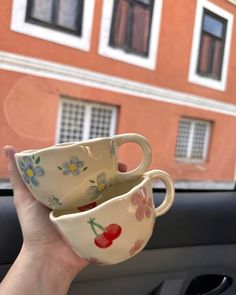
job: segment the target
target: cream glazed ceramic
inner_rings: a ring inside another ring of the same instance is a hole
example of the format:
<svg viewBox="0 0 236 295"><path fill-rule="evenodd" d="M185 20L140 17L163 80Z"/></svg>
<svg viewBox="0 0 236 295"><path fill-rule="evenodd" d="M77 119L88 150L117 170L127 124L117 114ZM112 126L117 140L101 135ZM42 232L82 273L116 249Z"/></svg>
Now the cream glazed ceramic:
<svg viewBox="0 0 236 295"><path fill-rule="evenodd" d="M45 205L53 209L63 209L77 207L81 207L83 210L85 204L91 204L88 206L93 206L94 202L98 199L102 192L118 181L122 181L132 179L144 173L150 164L151 160L151 150L149 142L143 136L136 134L123 134L107 138L99 138L81 142L75 142L56 145L51 147L39 150L30 150L15 154L16 163L21 174L22 178L36 199ZM123 173L118 171L118 152L119 146L128 142L135 142L141 146L143 153L143 159L139 166L132 171Z"/></svg>
<svg viewBox="0 0 236 295"><path fill-rule="evenodd" d="M155 218L166 213L173 203L174 197L174 189L172 181L168 174L159 170L152 170L133 180L115 184L114 186L103 193L96 207L83 212L79 212L75 209L59 211L54 210L50 214L50 218L64 238L78 255L92 262L108 265L119 263L132 257L143 249L152 235ZM152 179L159 179L164 182L166 189L166 194L162 203L159 207L155 208L153 202Z"/></svg>

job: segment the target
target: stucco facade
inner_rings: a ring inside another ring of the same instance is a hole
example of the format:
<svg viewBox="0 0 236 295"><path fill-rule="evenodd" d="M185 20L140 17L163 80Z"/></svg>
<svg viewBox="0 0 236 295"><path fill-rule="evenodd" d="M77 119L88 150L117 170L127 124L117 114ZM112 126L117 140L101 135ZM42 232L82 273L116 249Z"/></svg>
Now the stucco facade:
<svg viewBox="0 0 236 295"><path fill-rule="evenodd" d="M153 151L153 158L151 167L165 170L171 174L175 181L188 182L213 182L231 185L235 179L236 147L236 105L235 101L236 89L236 58L235 25L233 21L225 90L223 91L189 82L189 72L197 1L176 1L164 0L161 7L159 32L156 39L157 45L155 68L149 69L104 56L100 54L102 11L106 1L98 0L94 2L94 9L89 46L87 51L56 43L12 30L13 2L5 0L1 2L0 12L1 17L0 24L0 102L0 138L1 146L8 144L14 145L19 150L44 147L55 144L58 125L58 115L61 97L66 97L71 99L105 104L117 107L116 133L136 132L145 136L150 141ZM179 122L182 117L211 122L211 129L206 160L196 163L176 160L175 153ZM133 145L121 149L120 160L128 164L129 170L140 161L140 151ZM227 1L215 0L211 3L229 12L233 20L236 15L236 6ZM7 179L6 163L3 153L0 153L0 179Z"/></svg>

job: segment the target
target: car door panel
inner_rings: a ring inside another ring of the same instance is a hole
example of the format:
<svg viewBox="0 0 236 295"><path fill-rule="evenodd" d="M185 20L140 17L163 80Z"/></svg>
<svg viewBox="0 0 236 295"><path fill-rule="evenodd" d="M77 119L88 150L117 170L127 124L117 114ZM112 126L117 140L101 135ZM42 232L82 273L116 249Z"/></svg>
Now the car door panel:
<svg viewBox="0 0 236 295"><path fill-rule="evenodd" d="M127 261L113 266L101 266L91 265L84 270L76 277L71 286L68 294L72 295L77 294L111 294L116 295L125 294L148 295L184 295L191 281L201 275L218 275L227 276L233 279L231 286L221 294L228 295L236 295L236 237L235 233L236 215L236 191L229 192L177 192L175 201L173 206L167 214L157 219L152 237L144 251ZM22 241L22 236L13 203L13 197L0 197L0 232L2 237L0 247L0 278L3 278L19 252ZM160 203L163 197L163 192L156 192L154 199L156 207Z"/></svg>

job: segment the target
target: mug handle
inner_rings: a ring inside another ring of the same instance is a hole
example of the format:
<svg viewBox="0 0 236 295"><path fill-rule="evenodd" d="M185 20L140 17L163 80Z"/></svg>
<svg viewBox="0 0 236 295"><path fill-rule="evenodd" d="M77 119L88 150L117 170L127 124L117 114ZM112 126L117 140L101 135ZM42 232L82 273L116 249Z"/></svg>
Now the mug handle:
<svg viewBox="0 0 236 295"><path fill-rule="evenodd" d="M112 137L112 140L114 140L115 146L119 148L122 144L129 142L134 142L138 144L139 144L142 149L143 153L143 157L142 161L139 165L138 167L131 171L127 172L121 172L117 171L119 181L120 180L126 180L134 178L141 175L142 174L146 171L150 164L152 159L152 155L150 143L148 142L146 138L140 135L131 133L132 134L123 134Z"/></svg>
<svg viewBox="0 0 236 295"><path fill-rule="evenodd" d="M161 170L153 170L146 172L144 175L149 177L151 181L152 180L159 179L165 184L166 190L166 194L164 199L160 206L159 205L156 209L155 207L155 215L156 217L160 216L164 214L169 210L173 203L175 194L175 191L172 179L171 178L168 173L165 172Z"/></svg>

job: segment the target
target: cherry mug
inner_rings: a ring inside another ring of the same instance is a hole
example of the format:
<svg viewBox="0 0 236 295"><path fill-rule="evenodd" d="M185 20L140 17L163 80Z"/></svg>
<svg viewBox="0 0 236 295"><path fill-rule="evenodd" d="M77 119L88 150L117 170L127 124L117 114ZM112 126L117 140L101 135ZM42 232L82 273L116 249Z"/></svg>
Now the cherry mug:
<svg viewBox="0 0 236 295"><path fill-rule="evenodd" d="M153 170L143 174L143 175L121 183L117 183L103 193L95 207L81 212L78 208L63 210L53 210L50 214L50 218L61 234L71 247L79 256L96 263L108 265L118 263L126 260L138 253L143 249L151 237L156 217L163 215L169 210L174 200L174 188L173 183L170 177L166 172L159 170ZM162 203L156 208L154 207L152 185L152 180L158 179L164 182L166 189L166 194Z"/></svg>

